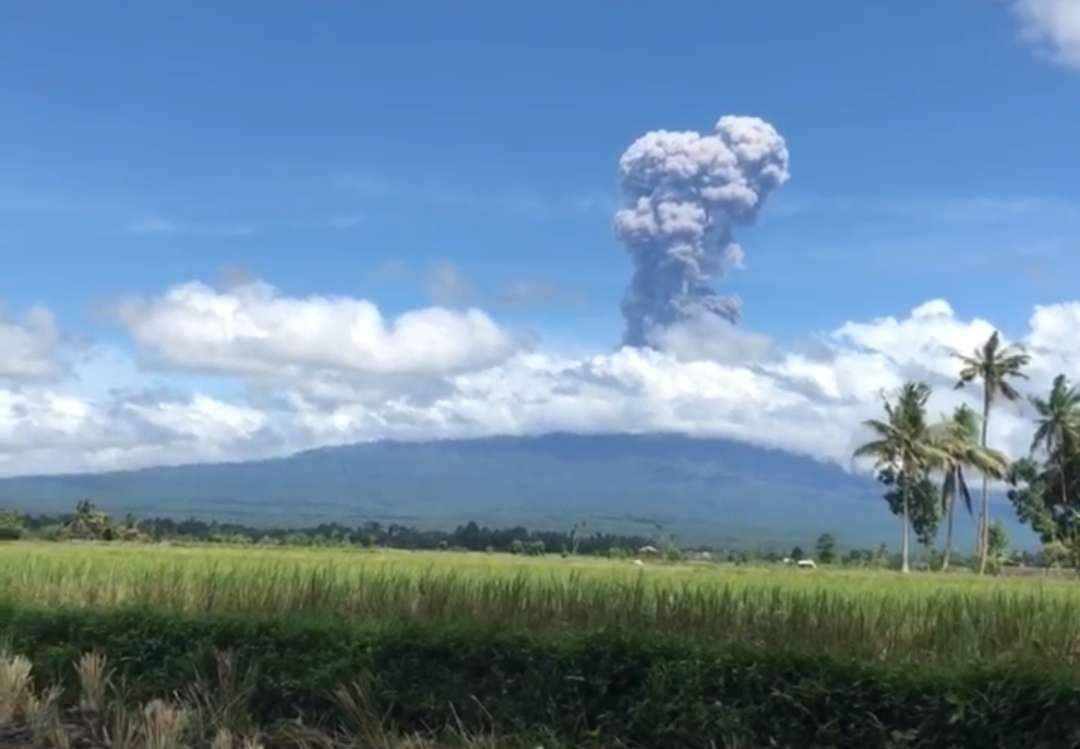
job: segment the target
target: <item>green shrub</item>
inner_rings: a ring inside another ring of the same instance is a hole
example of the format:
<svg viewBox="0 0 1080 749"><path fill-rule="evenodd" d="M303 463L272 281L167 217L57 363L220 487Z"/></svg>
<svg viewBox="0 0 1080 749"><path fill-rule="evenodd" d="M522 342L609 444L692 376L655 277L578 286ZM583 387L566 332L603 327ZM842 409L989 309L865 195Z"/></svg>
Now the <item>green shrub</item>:
<svg viewBox="0 0 1080 749"><path fill-rule="evenodd" d="M683 747L736 746L817 747L1068 747L1080 740L1080 684L1072 673L1028 668L1019 663L936 669L897 666L754 648L717 648L656 633L646 636L610 631L587 634L541 635L488 628L478 621L466 626L383 625L202 615L180 616L145 610L48 610L0 605L0 629L15 651L31 656L39 686L60 682L74 695L77 680L71 664L82 652L105 652L134 701L166 696L208 671L215 651L232 650L240 666L257 674L251 697L253 716L262 726L301 715L306 724L337 720L332 695L337 686L363 680L370 685L372 705L396 727L405 731L455 724L469 731L511 736L550 734L571 746Z"/></svg>
<svg viewBox="0 0 1080 749"><path fill-rule="evenodd" d="M23 536L25 520L21 513L11 511L0 511L0 541L17 540Z"/></svg>

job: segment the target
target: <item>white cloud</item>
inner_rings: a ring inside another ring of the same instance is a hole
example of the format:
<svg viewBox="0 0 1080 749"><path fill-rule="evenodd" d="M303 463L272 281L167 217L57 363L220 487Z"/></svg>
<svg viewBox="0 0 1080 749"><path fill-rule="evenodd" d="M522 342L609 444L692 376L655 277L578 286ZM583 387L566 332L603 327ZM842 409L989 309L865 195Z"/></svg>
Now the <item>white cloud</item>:
<svg viewBox="0 0 1080 749"><path fill-rule="evenodd" d="M909 317L899 320L893 317L878 318L867 323L846 323L833 333L832 337L838 344L852 349L878 353L888 358L899 371L911 378L924 378L928 376L949 376L955 373L956 367L954 352L968 353L993 333L995 327L989 322L978 318L968 321L958 320L948 302L940 299L927 302L913 309Z"/></svg>
<svg viewBox="0 0 1080 749"><path fill-rule="evenodd" d="M754 363L766 358L773 352L773 344L767 336L744 329L720 317L710 316L693 318L675 323L667 327L650 330L649 340L651 344L683 361L711 360L723 363Z"/></svg>
<svg viewBox="0 0 1080 749"><path fill-rule="evenodd" d="M61 343L52 314L47 309L36 307L30 309L22 321L7 320L0 317L0 380L34 380L55 378L64 372L65 366L62 360Z"/></svg>
<svg viewBox="0 0 1080 749"><path fill-rule="evenodd" d="M1061 64L1080 70L1080 2L1076 0L1015 0L1013 7L1021 23L1024 38L1053 59Z"/></svg>
<svg viewBox="0 0 1080 749"><path fill-rule="evenodd" d="M26 386L18 388L0 388L0 474L6 475L95 470L198 461L213 461L259 457L288 447L262 431L267 426L268 415L248 407L225 403L203 395L174 399L131 394L86 398L45 386Z"/></svg>
<svg viewBox="0 0 1080 749"><path fill-rule="evenodd" d="M479 310L458 311L435 307L410 311L388 321L370 301L345 297L287 297L264 283L251 283L222 292L197 282L173 287L157 298L127 300L117 313L143 351L161 366L281 381L345 380L368 376L434 376L491 365L508 357L514 349L514 339Z"/></svg>
<svg viewBox="0 0 1080 749"><path fill-rule="evenodd" d="M866 323L849 323L819 338L815 354L770 349L748 334L750 346L736 337L734 350L721 337L717 351L663 351L626 347L612 353L582 358L566 358L544 353L523 353L498 366L447 378L452 387L437 398L419 401L405 395L385 401L322 410L297 400L307 426L335 442L384 437L409 438L538 433L551 430L594 432L617 431L673 431L726 437L792 451L845 465L861 437L860 422L881 413L881 398L911 378L926 380L936 389L929 408L934 419L963 402L978 404L977 389L953 390L958 366L954 352L969 353L993 331L988 321L959 319L946 302L938 300L919 306L907 318L882 318ZM992 421L993 440L1016 455L1026 451L1031 431L1027 415L1014 406L999 408ZM1061 339L1057 355L1077 358L1080 343ZM1038 392L1050 381L1036 375L1030 384ZM740 361L731 353L741 349L749 357ZM689 337L698 346L701 338Z"/></svg>
<svg viewBox="0 0 1080 749"><path fill-rule="evenodd" d="M147 424L158 427L176 435L184 435L201 442L210 439L217 442L229 442L249 439L267 424L267 416L258 410L224 403L203 395L196 395L186 402L163 402L147 404L131 403L125 406Z"/></svg>
<svg viewBox="0 0 1080 749"><path fill-rule="evenodd" d="M1044 383L1049 382L1056 373L1064 373L1075 382L1080 381L1080 302L1068 302L1059 304L1036 306L1029 320L1030 333L1025 341L1033 356L1032 368L1034 376Z"/></svg>
<svg viewBox="0 0 1080 749"><path fill-rule="evenodd" d="M248 384L231 394L212 390L214 381L186 380L174 374L138 375L115 350L98 356L91 372L84 357L71 382L0 387L0 473L50 472L262 457L317 446L383 438L418 439L540 433L555 430L596 433L670 431L725 437L783 449L848 466L852 449L861 440L860 421L881 414L881 396L914 377L935 387L929 410L935 419L963 402L978 406L978 388L953 389L958 365L953 352L971 352L993 330L988 320L960 318L944 300L927 301L905 316L848 323L788 350L744 331L681 331L684 338L667 350L629 348L586 356L562 356L553 352L511 351L508 337L487 318L437 309L417 311L419 322L385 321L373 306L358 299L284 297L264 284L221 292L193 283L125 308L124 317L138 341L166 367L214 371L219 382ZM1027 392L1045 392L1058 370L1080 379L1080 338L1070 334L1080 322L1080 302L1036 307L1022 341L1033 355ZM1003 404L994 411L991 442L1016 456L1027 452L1032 430L1026 404Z"/></svg>

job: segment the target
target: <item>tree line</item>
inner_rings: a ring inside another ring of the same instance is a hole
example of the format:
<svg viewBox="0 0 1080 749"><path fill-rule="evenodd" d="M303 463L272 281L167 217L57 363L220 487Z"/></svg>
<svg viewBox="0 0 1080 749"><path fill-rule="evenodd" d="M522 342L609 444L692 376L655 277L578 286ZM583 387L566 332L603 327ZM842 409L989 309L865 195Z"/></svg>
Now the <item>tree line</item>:
<svg viewBox="0 0 1080 749"><path fill-rule="evenodd" d="M642 547L657 543L657 536L589 532L586 523L577 523L568 531L531 530L523 526L493 528L470 521L451 530L421 529L398 523L383 524L374 520L352 527L334 522L302 528L260 528L237 523L207 521L191 518L181 521L165 517L138 519L130 514L117 521L90 500L83 500L69 513L28 515L12 511L0 511L0 541L28 537L60 541L72 539L111 541L165 541L302 546L361 546L424 550L459 549L474 551L496 551L531 555L554 552L629 556Z"/></svg>
<svg viewBox="0 0 1080 749"><path fill-rule="evenodd" d="M161 517L138 519L129 514L117 521L90 500L82 500L71 513L47 514L26 514L10 510L0 510L0 541L24 538L51 541L84 540L126 542L165 542L271 546L392 548L410 550L455 550L501 552L531 556L555 553L592 555L620 559L636 557L643 548L653 550L651 556L669 561L693 559L740 564L777 563L813 557L819 564L887 569L900 566L900 556L883 544L875 548L841 548L833 534L824 531L807 553L798 544L785 554L775 544L756 548L719 548L707 545L685 548L678 545L674 536L658 524L650 535L590 532L586 521L576 523L568 532L533 530L520 526L493 529L471 521L452 530L423 530L401 524L371 521L353 527L330 522L304 528L261 528L235 523ZM1061 562L1061 554L1024 552L1005 559L1007 540L994 534L991 527L991 556L1004 562L1029 566L1047 566Z"/></svg>
<svg viewBox="0 0 1080 749"><path fill-rule="evenodd" d="M1019 519L1033 528L1043 541L1047 558L1080 563L1080 405L1080 393L1062 373L1055 378L1048 396L1027 396L1037 418L1029 454L1014 460L988 444L988 428L992 410L1001 402L1020 402L1024 398L1015 383L1027 378L1028 355L1020 345L1003 346L997 331L970 355L955 354L959 364L955 388L980 387L981 415L965 404L937 423L929 423L926 406L932 391L925 382L906 382L893 399L884 401L885 417L863 422L874 438L854 450L854 458L873 457L879 481L886 486L885 498L891 511L901 518L901 570L910 571L910 531L926 544L934 542L941 519L947 524L939 568L948 569L952 555L955 506L958 500L975 520L977 567L980 574L985 573L994 548L1000 548L1004 528L990 519L989 486L991 481L1005 482ZM967 477L974 472L982 480L977 515Z"/></svg>

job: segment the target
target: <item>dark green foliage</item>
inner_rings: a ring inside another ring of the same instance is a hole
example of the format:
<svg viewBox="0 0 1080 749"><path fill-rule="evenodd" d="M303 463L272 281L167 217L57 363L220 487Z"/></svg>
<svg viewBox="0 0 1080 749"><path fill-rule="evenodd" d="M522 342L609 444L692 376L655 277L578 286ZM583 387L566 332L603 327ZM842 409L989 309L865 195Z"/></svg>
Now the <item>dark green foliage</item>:
<svg viewBox="0 0 1080 749"><path fill-rule="evenodd" d="M1071 386L1064 375L1057 375L1048 398L1030 398L1038 414L1038 427L1032 443L1032 453L1043 448L1047 460L1041 465L1033 459L1020 460L1014 465L1009 478L1014 487L1009 493L1021 520L1030 524L1045 543L1057 543L1064 546L1074 565L1080 560L1080 452L1080 390Z"/></svg>
<svg viewBox="0 0 1080 749"><path fill-rule="evenodd" d="M988 556L988 569L995 573L999 572L1009 557L1009 538L1003 524L998 520L994 520L989 525L987 532Z"/></svg>
<svg viewBox="0 0 1080 749"><path fill-rule="evenodd" d="M824 564L830 564L835 562L837 558L835 538L829 533L824 533L819 536L816 545L816 551L817 561Z"/></svg>
<svg viewBox="0 0 1080 749"><path fill-rule="evenodd" d="M256 674L250 709L262 726L302 715L306 724L338 722L331 691L340 684L367 682L374 707L401 731L457 724L473 731L492 730L503 736L535 735L544 730L571 746L702 747L732 745L762 747L1069 747L1080 741L1080 687L1074 676L1003 664L941 670L892 666L771 650L717 649L662 635L607 632L556 637L491 630L479 622L470 627L382 626L213 616L181 617L148 611L40 610L0 606L0 623L14 650L32 657L39 685L60 681L74 694L73 659L95 648L106 653L136 701L172 693L210 670L214 651L232 650L239 666Z"/></svg>
<svg viewBox="0 0 1080 749"><path fill-rule="evenodd" d="M925 545L931 544L936 536L940 519L940 491L932 479L929 473L925 471L912 482L909 491L909 510L912 528L919 542ZM884 496L891 512L899 516L903 514L903 489L907 478L905 474L898 474L893 468L885 468L878 473L878 480L888 488Z"/></svg>
<svg viewBox="0 0 1080 749"><path fill-rule="evenodd" d="M651 541L647 536L595 532L585 536L586 523L579 522L569 532L530 530L522 526L490 528L471 521L450 531L420 529L399 524L386 525L373 521L354 527L333 523L298 529L253 527L234 523L205 522L191 518L179 522L170 518L151 518L140 520L129 513L119 525L92 503L84 501L78 504L75 513L56 515L37 515L23 516L13 512L0 511L0 539L5 525L5 517L19 518L20 528L24 526L32 535L49 540L65 540L73 537L123 541L172 540L195 542L326 547L358 546L415 549L457 549L538 554L555 549L567 549L576 554L608 555L613 548L637 548Z"/></svg>
<svg viewBox="0 0 1080 749"><path fill-rule="evenodd" d="M84 499L77 503L75 513L64 526L67 537L81 539L114 540L115 534L111 519L109 515L99 510L92 501Z"/></svg>
<svg viewBox="0 0 1080 749"><path fill-rule="evenodd" d="M927 543L936 531L937 503L932 501L925 508L927 497L919 495L920 490L932 489L928 473L944 462L946 455L940 448L926 421L926 405L932 391L926 383L908 382L901 387L894 402L885 401L886 420L872 419L864 421L864 425L876 438L855 449L854 457L872 457L879 471L878 479L891 488L885 496L891 510L902 518L901 557L901 571L909 572L909 528L914 527L921 541Z"/></svg>
<svg viewBox="0 0 1080 749"><path fill-rule="evenodd" d="M12 540L16 540L22 537L24 531L25 519L23 515L19 513L10 511L0 511L0 541Z"/></svg>
<svg viewBox="0 0 1080 749"><path fill-rule="evenodd" d="M1060 542L1069 550L1074 566L1080 561L1080 448L1071 444L1064 448L1068 452L1065 458L1067 485L1063 487L1061 465L1062 455L1043 463L1031 458L1026 458L1016 461L1011 468L1008 478L1011 487L1007 494L1014 506L1020 521L1031 526L1044 543Z"/></svg>

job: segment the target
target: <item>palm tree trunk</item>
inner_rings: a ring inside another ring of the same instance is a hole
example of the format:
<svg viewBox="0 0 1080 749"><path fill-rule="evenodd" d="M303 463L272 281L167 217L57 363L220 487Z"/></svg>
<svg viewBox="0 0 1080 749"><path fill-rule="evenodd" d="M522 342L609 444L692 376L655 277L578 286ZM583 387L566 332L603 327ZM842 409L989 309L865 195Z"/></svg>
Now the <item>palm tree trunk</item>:
<svg viewBox="0 0 1080 749"><path fill-rule="evenodd" d="M1068 508L1067 489L1067 457L1065 443L1063 438L1059 443L1059 462L1061 478L1062 507L1064 511Z"/></svg>
<svg viewBox="0 0 1080 749"><path fill-rule="evenodd" d="M1062 508L1063 512L1068 510L1067 487L1067 452L1065 439L1063 435L1058 439L1058 457L1061 485ZM1074 520L1070 534L1071 539L1069 543L1071 554L1074 560L1073 564L1074 568L1078 566L1076 562L1076 525Z"/></svg>
<svg viewBox="0 0 1080 749"><path fill-rule="evenodd" d="M909 501L909 491L907 482L905 479L902 493L903 515L902 546L902 560L901 573L907 573L910 571L909 564L909 530L910 524Z"/></svg>
<svg viewBox="0 0 1080 749"><path fill-rule="evenodd" d="M988 536L989 516L988 493L988 477L983 473L982 480L981 509L978 533L979 575L984 575L988 557ZM988 422L990 407L990 388L984 381L984 394L983 415L981 433L981 445L984 451L987 447Z"/></svg>
<svg viewBox="0 0 1080 749"><path fill-rule="evenodd" d="M941 571L947 571L950 562L953 530L953 513L955 505L955 496L949 498L947 514L947 526L945 544ZM954 468L954 487L959 487L959 469Z"/></svg>

